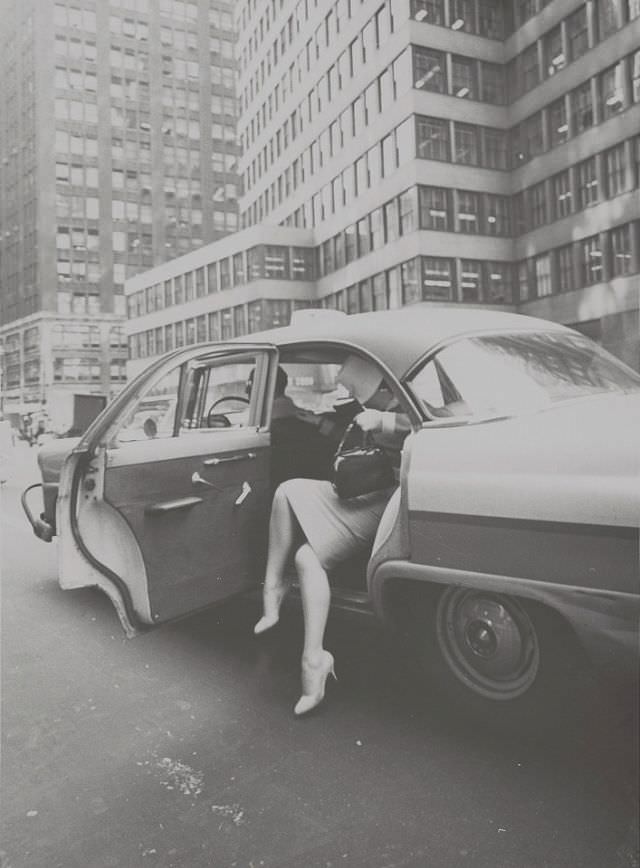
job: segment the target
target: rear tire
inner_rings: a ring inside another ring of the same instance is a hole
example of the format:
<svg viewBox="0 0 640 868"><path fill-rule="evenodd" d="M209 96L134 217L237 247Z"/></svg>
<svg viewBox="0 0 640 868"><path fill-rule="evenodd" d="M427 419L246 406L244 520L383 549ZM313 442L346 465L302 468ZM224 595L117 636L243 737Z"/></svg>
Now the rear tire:
<svg viewBox="0 0 640 868"><path fill-rule="evenodd" d="M571 629L555 612L537 604L494 592L452 586L442 589L424 588L411 615L408 633L413 654L428 682L427 689L435 688L447 704L466 716L471 715L492 727L532 725L536 727L555 725L567 717L568 709L577 712L580 702L568 702L568 694L583 695L585 669L584 660Z"/></svg>

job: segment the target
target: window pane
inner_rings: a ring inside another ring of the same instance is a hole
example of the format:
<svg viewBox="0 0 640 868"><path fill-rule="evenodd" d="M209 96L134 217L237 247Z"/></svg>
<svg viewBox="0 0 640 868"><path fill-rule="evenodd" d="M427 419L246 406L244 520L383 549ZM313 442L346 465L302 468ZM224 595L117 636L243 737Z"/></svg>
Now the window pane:
<svg viewBox="0 0 640 868"><path fill-rule="evenodd" d="M448 161L450 160L449 125L447 121L438 119L417 116L416 120L417 124L417 154L418 158Z"/></svg>
<svg viewBox="0 0 640 868"><path fill-rule="evenodd" d="M446 92L446 80L444 55L440 52L426 48L413 46L413 82L415 88L444 93Z"/></svg>

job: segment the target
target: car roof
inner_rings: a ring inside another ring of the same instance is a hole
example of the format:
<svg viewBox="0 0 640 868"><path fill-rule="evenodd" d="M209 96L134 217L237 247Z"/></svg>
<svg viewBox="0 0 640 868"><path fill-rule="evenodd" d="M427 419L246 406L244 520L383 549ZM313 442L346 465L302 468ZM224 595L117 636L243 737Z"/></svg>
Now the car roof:
<svg viewBox="0 0 640 868"><path fill-rule="evenodd" d="M325 309L306 309L295 312L290 325L250 335L250 340L264 340L279 347L316 340L326 342L336 341L358 347L381 360L398 379L402 379L418 360L430 350L443 342L465 335L484 332L541 331L569 331L564 326L545 320L503 311L447 307L438 308L428 305L418 304L394 310L348 315L341 312ZM247 342L247 336L237 340Z"/></svg>

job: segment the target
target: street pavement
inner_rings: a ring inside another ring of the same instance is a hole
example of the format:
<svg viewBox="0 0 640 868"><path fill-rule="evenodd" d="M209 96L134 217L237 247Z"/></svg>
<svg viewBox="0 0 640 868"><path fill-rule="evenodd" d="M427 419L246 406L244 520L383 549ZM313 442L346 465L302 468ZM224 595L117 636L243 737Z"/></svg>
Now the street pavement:
<svg viewBox="0 0 640 868"><path fill-rule="evenodd" d="M291 712L299 691L300 612L291 606L276 629L258 640L250 631L257 614L257 601L240 601L127 640L106 597L91 589L63 593L56 582L56 548L34 538L18 505L20 487L37 478L34 451L20 445L14 449L2 495L2 808L1 868L129 868L152 866L183 868L465 868L638 868L637 696L601 690L588 701L583 719L568 726L561 716L552 731L498 732L478 726L447 709L420 684L401 656L369 621L331 615L327 645L335 653L338 682L329 684L326 701L314 716L297 720Z"/></svg>

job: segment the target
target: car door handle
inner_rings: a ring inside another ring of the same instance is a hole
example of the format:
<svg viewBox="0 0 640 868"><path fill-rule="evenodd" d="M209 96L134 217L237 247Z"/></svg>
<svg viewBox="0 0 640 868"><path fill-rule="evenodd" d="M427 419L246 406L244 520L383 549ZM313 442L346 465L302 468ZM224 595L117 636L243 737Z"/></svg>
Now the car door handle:
<svg viewBox="0 0 640 868"><path fill-rule="evenodd" d="M241 505L246 499L252 491L251 485L245 480L242 485L242 489L239 495L236 499L233 505L237 506Z"/></svg>
<svg viewBox="0 0 640 868"><path fill-rule="evenodd" d="M216 466L223 463L227 463L244 460L256 459L256 453L252 452L247 453L242 453L227 457L217 457L204 460L203 463L206 466Z"/></svg>
<svg viewBox="0 0 640 868"><path fill-rule="evenodd" d="M219 488L216 485L204 479L197 471L192 474L191 479L193 485L199 484L214 488Z"/></svg>

